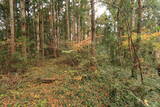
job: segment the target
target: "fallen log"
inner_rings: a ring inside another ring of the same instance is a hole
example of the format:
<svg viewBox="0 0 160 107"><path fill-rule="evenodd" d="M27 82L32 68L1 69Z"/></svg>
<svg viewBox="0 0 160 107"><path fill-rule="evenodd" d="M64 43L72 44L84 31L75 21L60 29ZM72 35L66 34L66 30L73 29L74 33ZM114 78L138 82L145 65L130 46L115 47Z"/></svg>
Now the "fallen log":
<svg viewBox="0 0 160 107"><path fill-rule="evenodd" d="M42 83L49 84L59 80L60 79L54 78L38 78L35 80L39 83Z"/></svg>

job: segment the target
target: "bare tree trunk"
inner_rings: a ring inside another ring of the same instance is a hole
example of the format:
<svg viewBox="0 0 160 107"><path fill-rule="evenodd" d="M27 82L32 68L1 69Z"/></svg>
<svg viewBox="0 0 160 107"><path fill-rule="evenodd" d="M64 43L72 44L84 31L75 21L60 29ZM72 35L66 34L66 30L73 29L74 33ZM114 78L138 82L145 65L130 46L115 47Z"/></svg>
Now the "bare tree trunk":
<svg viewBox="0 0 160 107"><path fill-rule="evenodd" d="M44 16L42 12L41 15L41 22L40 26L41 32L41 40L40 38L41 44L40 42L41 48L41 55L44 59Z"/></svg>
<svg viewBox="0 0 160 107"><path fill-rule="evenodd" d="M91 37L92 42L91 45L91 52L92 56L95 56L96 52L95 51L96 37L95 38L96 34L95 23L95 6L94 8L95 1L93 0L89 1L91 2L91 34L92 32Z"/></svg>
<svg viewBox="0 0 160 107"><path fill-rule="evenodd" d="M138 0L138 16L137 29L137 34L140 34L141 32L141 24L142 12L142 1L140 0Z"/></svg>
<svg viewBox="0 0 160 107"><path fill-rule="evenodd" d="M80 32L81 32L80 28L81 30L80 21L80 15L78 15L77 24L77 42L80 42L80 38L81 34Z"/></svg>
<svg viewBox="0 0 160 107"><path fill-rule="evenodd" d="M25 0L20 0L21 14L21 33L24 39L23 38L23 42L22 53L24 57L27 57L27 52L26 39L26 17L25 4Z"/></svg>
<svg viewBox="0 0 160 107"><path fill-rule="evenodd" d="M138 17L137 30L137 36L138 34L140 41L141 39L141 27L142 13L142 0L138 0L138 8L139 6L138 11ZM138 56L137 54L137 58L138 66L140 71L141 81L143 84L143 75L141 67L141 64ZM138 49L137 50L138 52Z"/></svg>
<svg viewBox="0 0 160 107"><path fill-rule="evenodd" d="M76 29L75 20L76 20L74 14L73 17L73 27L72 25L73 29L72 34L73 34L73 38L75 38L76 33Z"/></svg>
<svg viewBox="0 0 160 107"><path fill-rule="evenodd" d="M55 36L55 41L56 47L55 51L56 49L56 57L60 56L59 55L59 47L60 33L60 24L59 26L60 22L60 18L59 20L60 12L60 10L58 6L56 7L58 8L54 10L58 10L56 12L56 19L55 17L56 21L55 22L57 26L55 27L58 27L54 30L57 30L54 32L57 32ZM58 5L59 5L59 4L58 3Z"/></svg>
<svg viewBox="0 0 160 107"><path fill-rule="evenodd" d="M135 0L131 0L131 31L133 31L135 26L135 7L134 9Z"/></svg>
<svg viewBox="0 0 160 107"><path fill-rule="evenodd" d="M40 52L40 19L39 6L40 4L38 2L38 11L36 17L36 32L37 46L37 55L39 58Z"/></svg>
<svg viewBox="0 0 160 107"><path fill-rule="evenodd" d="M72 30L70 31L72 31L72 35L71 40L74 41L75 37L76 33L75 35L76 31L75 33L76 29L75 22L76 24L75 20L76 22L75 13L73 10L72 17L72 25L71 23L72 27L71 25ZM72 4L74 10L75 8L75 0L72 0Z"/></svg>
<svg viewBox="0 0 160 107"><path fill-rule="evenodd" d="M122 43L122 37L124 32L122 23L123 19L122 17L123 15L121 11L121 9L123 6L123 0L120 0L119 5L120 8L118 8L116 20L117 20L117 30L118 44L117 43L118 47L117 53L118 55L118 61L121 66L123 62L123 56Z"/></svg>
<svg viewBox="0 0 160 107"><path fill-rule="evenodd" d="M16 45L15 42L15 31L14 18L14 8L13 3L14 5L14 0L9 0L10 10L10 29L11 33L10 40L10 47L11 45L10 50L12 56L14 54L16 50L15 45Z"/></svg>
<svg viewBox="0 0 160 107"><path fill-rule="evenodd" d="M51 16L50 20L51 24L51 30L50 31L52 32L50 32L52 39L52 44L51 42L52 46L53 51L52 49L53 53L53 57L57 57L56 48L56 35L57 35L56 31L57 33L56 29L57 31L55 24L56 26L55 19L56 15L54 14L56 14L55 9L55 4L53 3L56 3L52 0L51 3L51 7L50 5L51 11Z"/></svg>
<svg viewBox="0 0 160 107"><path fill-rule="evenodd" d="M69 0L66 0L66 20L67 32L67 39L70 40L70 28L69 15Z"/></svg>

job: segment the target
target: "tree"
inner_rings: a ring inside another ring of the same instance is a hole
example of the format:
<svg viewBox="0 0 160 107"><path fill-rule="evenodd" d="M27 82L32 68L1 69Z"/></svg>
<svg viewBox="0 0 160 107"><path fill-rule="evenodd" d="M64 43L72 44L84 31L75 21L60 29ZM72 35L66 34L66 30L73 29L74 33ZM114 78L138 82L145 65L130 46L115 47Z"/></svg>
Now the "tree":
<svg viewBox="0 0 160 107"><path fill-rule="evenodd" d="M16 50L15 45L16 45L15 42L15 29L14 25L15 27L14 22L14 8L13 3L14 5L14 0L9 0L10 12L10 34L11 32L10 41L10 47L11 45L10 50L12 56L15 52L15 48Z"/></svg>
<svg viewBox="0 0 160 107"><path fill-rule="evenodd" d="M92 56L95 56L96 52L95 54L95 47L96 39L96 35L95 22L95 6L94 8L95 1L93 0L90 1L91 5L91 41L92 39L91 48L91 52Z"/></svg>
<svg viewBox="0 0 160 107"><path fill-rule="evenodd" d="M140 35L141 31L141 26L142 12L142 1L140 0L138 0L138 14L137 27L137 34Z"/></svg>
<svg viewBox="0 0 160 107"><path fill-rule="evenodd" d="M66 33L68 40L72 39L70 37L70 28L69 15L69 0L66 0L66 26L67 30L66 28L67 32L66 30L67 33Z"/></svg>
<svg viewBox="0 0 160 107"><path fill-rule="evenodd" d="M24 57L28 56L27 55L27 51L26 40L26 33L27 35L26 30L26 15L25 4L25 0L20 0L21 14L21 32L23 39L23 43L22 52Z"/></svg>
<svg viewBox="0 0 160 107"><path fill-rule="evenodd" d="M36 36L37 42L36 40L37 44L37 55L39 58L40 54L40 2L38 1L37 5L37 9L36 20L35 18L36 22Z"/></svg>
<svg viewBox="0 0 160 107"><path fill-rule="evenodd" d="M56 1L55 3L53 0L51 0L50 9L51 13L50 17L51 15L50 19L50 23L51 21L50 26L50 30L51 28L50 32L52 40L52 44L51 42L52 46L51 46L53 50L53 56L56 57L57 57L56 48L56 31L57 33L56 28L56 21L55 23L56 16L55 5Z"/></svg>

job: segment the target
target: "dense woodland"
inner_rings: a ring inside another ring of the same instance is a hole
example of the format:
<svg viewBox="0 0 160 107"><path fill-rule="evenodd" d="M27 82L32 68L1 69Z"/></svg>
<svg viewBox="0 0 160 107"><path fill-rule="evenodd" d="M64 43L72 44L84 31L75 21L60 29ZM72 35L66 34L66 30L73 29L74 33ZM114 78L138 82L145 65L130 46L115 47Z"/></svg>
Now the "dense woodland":
<svg viewBox="0 0 160 107"><path fill-rule="evenodd" d="M0 107L72 107L160 107L160 0L0 0ZM105 9L105 10L101 15L99 12Z"/></svg>

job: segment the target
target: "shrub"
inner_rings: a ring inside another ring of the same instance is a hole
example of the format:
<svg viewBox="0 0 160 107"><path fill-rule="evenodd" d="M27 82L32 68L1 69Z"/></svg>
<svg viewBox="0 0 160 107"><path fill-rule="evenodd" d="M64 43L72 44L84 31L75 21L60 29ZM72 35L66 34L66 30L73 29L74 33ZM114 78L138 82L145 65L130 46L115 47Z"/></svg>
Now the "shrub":
<svg viewBox="0 0 160 107"><path fill-rule="evenodd" d="M8 50L4 49L1 49L0 54L0 67L1 73L14 72L21 72L26 70L27 68L27 62L26 58L22 57L18 52L16 53L11 57L9 54Z"/></svg>

